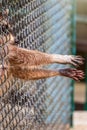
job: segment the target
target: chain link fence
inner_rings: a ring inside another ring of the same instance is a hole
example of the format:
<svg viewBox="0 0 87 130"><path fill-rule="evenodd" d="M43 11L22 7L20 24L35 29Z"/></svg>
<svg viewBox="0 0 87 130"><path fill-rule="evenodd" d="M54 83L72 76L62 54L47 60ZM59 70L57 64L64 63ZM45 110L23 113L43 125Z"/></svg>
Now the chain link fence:
<svg viewBox="0 0 87 130"><path fill-rule="evenodd" d="M0 77L0 130L37 130L35 129L41 130L45 130L43 129L50 130L52 129L57 130L65 130L69 129L70 120L71 114L71 80L66 78L59 77L51 78L46 80L30 81L25 82L19 79L13 78L12 76L8 77L8 73L5 69L5 73L2 73ZM3 63L9 64L5 59L9 52L7 45L9 43L10 37L8 39L7 35L9 35L9 30L1 24L4 19L10 22L12 33L13 31L14 35L19 42L18 46L23 48L32 49L37 49L46 52L51 53L70 54L71 46L71 38L72 40L71 31L72 31L71 27L71 23L72 1L66 0L0 0L0 15L4 16L0 21L0 42L4 44L0 44L0 64L3 68ZM51 68L56 68L58 67L63 69L64 65L58 65L55 64L48 67ZM9 13L6 17L4 13L5 9L9 9Z"/></svg>

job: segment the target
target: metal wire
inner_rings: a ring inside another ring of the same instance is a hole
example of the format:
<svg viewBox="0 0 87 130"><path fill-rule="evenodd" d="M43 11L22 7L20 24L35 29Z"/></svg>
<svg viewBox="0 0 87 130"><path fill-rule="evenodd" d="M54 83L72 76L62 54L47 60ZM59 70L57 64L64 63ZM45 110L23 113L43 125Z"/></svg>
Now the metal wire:
<svg viewBox="0 0 87 130"><path fill-rule="evenodd" d="M70 120L71 108L70 104L71 98L70 94L71 92L70 86L71 80L59 77L60 78L51 78L47 80L32 81L24 82L19 79L15 79L9 75L8 71L1 68L2 72L0 75L0 129L3 130L44 130L44 129L49 130L53 129L58 130L65 130L69 128ZM41 51L44 51L52 53L69 54L71 46L70 42L71 40L71 22L70 17L71 19L70 13L72 10L72 6L69 0L4 0L0 1L1 13L3 17L0 22L0 64L4 69L4 64L8 64L8 61L5 60L9 52L9 51L7 46L11 37L7 38L7 33L8 35L11 30L18 44L18 46L29 49L37 49ZM7 20L10 25L11 25L10 30L6 27L2 26L2 20ZM53 65L48 68L55 68L59 67L61 68L65 66L60 65ZM9 9L9 13L7 17L5 13L4 13L6 9Z"/></svg>

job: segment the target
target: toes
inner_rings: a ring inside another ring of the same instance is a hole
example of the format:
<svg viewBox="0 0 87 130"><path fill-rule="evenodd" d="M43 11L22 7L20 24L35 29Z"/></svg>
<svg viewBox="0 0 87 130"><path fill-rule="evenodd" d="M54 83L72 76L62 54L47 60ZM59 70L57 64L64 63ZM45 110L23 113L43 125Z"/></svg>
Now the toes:
<svg viewBox="0 0 87 130"><path fill-rule="evenodd" d="M84 58L80 56L72 56L71 59L71 64L77 67L80 65L82 65L84 62Z"/></svg>
<svg viewBox="0 0 87 130"><path fill-rule="evenodd" d="M81 56L75 56L76 59L80 59L83 60L85 59Z"/></svg>
<svg viewBox="0 0 87 130"><path fill-rule="evenodd" d="M77 65L72 59L71 63L73 66L78 67L78 63Z"/></svg>
<svg viewBox="0 0 87 130"><path fill-rule="evenodd" d="M78 81L79 80L84 79L84 72L80 70L75 70L77 71L73 73L76 75L72 78Z"/></svg>
<svg viewBox="0 0 87 130"><path fill-rule="evenodd" d="M76 63L83 64L84 63L83 60L73 59L72 61Z"/></svg>
<svg viewBox="0 0 87 130"><path fill-rule="evenodd" d="M82 70L78 70L73 68L70 68L66 70L70 73L67 73L70 75L68 76L74 79L74 80L78 81L84 78L84 76L85 76L83 71Z"/></svg>
<svg viewBox="0 0 87 130"><path fill-rule="evenodd" d="M64 70L60 71L62 75L73 79L77 81L82 80L80 79L84 79L84 72L82 70L78 70L74 68L65 68L67 69L62 69Z"/></svg>

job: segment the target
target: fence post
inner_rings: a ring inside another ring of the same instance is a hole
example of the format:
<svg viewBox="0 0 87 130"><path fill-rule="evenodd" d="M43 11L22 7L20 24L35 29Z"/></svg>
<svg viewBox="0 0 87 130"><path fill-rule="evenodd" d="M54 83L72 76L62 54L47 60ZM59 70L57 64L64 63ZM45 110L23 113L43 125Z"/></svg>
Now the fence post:
<svg viewBox="0 0 87 130"><path fill-rule="evenodd" d="M76 0L73 0L72 3L72 42L71 40L72 44L72 54L75 55L76 53ZM73 111L75 110L74 97L74 81L73 79L71 83L72 91L71 96L72 94L71 101L71 112L72 110L71 115L71 126L73 126Z"/></svg>

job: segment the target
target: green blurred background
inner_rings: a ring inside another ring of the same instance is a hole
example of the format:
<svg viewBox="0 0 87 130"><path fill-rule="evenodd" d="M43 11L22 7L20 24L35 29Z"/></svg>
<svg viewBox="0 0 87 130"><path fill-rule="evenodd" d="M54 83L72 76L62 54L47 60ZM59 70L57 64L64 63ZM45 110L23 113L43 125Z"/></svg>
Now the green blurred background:
<svg viewBox="0 0 87 130"><path fill-rule="evenodd" d="M76 53L77 55L81 55L85 58L85 62L84 65L83 65L78 69L82 69L85 73L85 78L82 82L78 83L75 83L74 95L75 107L76 110L87 110L87 0L76 0L76 47L77 49Z"/></svg>

